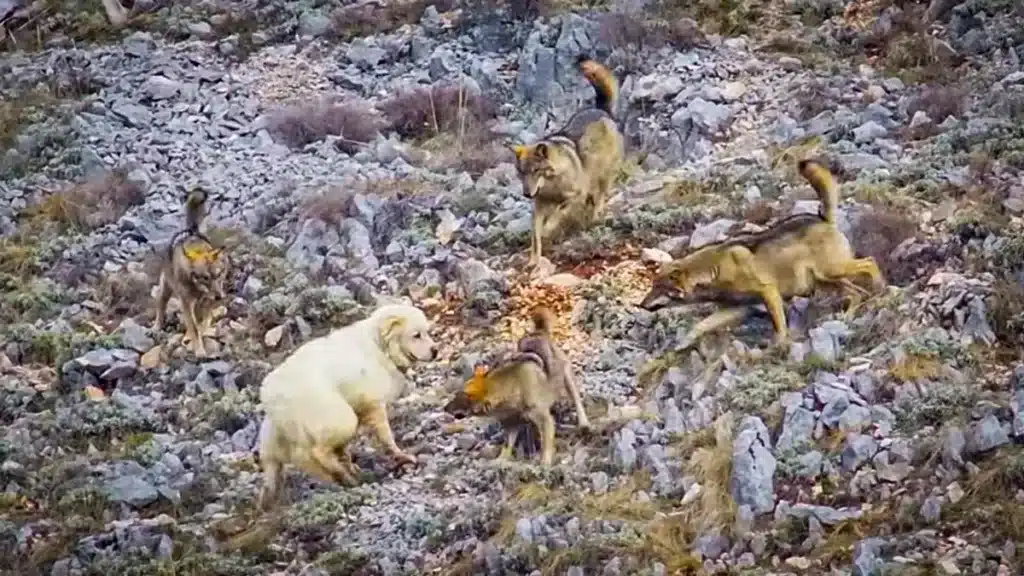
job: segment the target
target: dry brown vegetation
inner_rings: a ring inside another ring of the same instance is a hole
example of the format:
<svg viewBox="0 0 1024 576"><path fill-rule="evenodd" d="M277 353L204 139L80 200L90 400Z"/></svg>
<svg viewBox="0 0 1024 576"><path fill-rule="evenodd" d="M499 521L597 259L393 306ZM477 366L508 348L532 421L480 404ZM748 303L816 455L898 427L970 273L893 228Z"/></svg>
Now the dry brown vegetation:
<svg viewBox="0 0 1024 576"><path fill-rule="evenodd" d="M632 54L638 54L649 49L656 49L667 46L682 50L688 49L701 43L706 39L695 22L687 18L668 20L655 17L650 19L627 13L614 12L602 15L599 20L599 39L612 49L621 48Z"/></svg>
<svg viewBox="0 0 1024 576"><path fill-rule="evenodd" d="M145 192L142 187L128 179L127 170L117 169L70 186L62 190L50 193L37 204L27 209L24 213L29 219L42 218L58 224L64 231L83 231L93 229L116 221L132 207L143 204L145 197Z"/></svg>
<svg viewBox="0 0 1024 576"><path fill-rule="evenodd" d="M890 210L873 209L861 215L852 227L850 240L856 253L863 257L873 257L890 284L904 285L915 277L916 271L900 263L893 257L895 249L903 242L917 234L918 228L916 222L908 217Z"/></svg>
<svg viewBox="0 0 1024 576"><path fill-rule="evenodd" d="M415 88L398 94L380 105L380 109L387 120L389 128L405 138L420 140L431 138L446 133L464 134L474 124L482 125L493 119L496 113L496 106L485 96L468 89L463 84L447 83L439 83L428 87Z"/></svg>
<svg viewBox="0 0 1024 576"><path fill-rule="evenodd" d="M330 135L340 137L337 142L338 148L349 154L353 154L376 137L386 124L383 118L366 102L358 100L342 101L327 97L310 102L295 103L284 107L271 115L268 128L273 136L292 148L300 148L314 142L322 140Z"/></svg>
<svg viewBox="0 0 1024 576"><path fill-rule="evenodd" d="M645 472L638 472L621 484L601 494L556 489L537 483L521 484L507 500L511 511L494 538L505 545L514 539L516 521L525 514L566 514L585 520L620 520L636 528L637 538L618 538L597 542L583 543L547 556L539 562L543 574L561 574L572 565L595 568L617 554L624 554L643 563L659 562L665 565L668 574L697 574L702 563L689 552L697 536L714 532L727 533L734 521L736 507L729 494L734 416L729 412L719 418L710 429L682 437L673 443L672 449L688 456L685 473L693 476L702 488L697 498L681 507L676 500L638 499L639 491L649 491L650 481Z"/></svg>
<svg viewBox="0 0 1024 576"><path fill-rule="evenodd" d="M403 137L417 141L424 149L432 154L432 167L437 168L459 168L477 175L492 166L504 156L510 154L490 130L489 124L496 116L496 105L485 95L470 90L461 83L439 83L428 87L415 88L398 94L379 106L390 128Z"/></svg>
<svg viewBox="0 0 1024 576"><path fill-rule="evenodd" d="M440 189L434 184L415 178L384 178L386 179L362 180L344 185L332 186L304 197L300 209L301 218L312 218L331 223L338 222L350 213L352 197L356 194L362 194L387 198L439 193Z"/></svg>
<svg viewBox="0 0 1024 576"><path fill-rule="evenodd" d="M413 24L419 21L427 7L434 6L439 13L450 11L460 3L456 0L395 0L381 3L361 3L338 7L331 12L331 34L340 41L349 41L355 38L376 34L388 33L408 24Z"/></svg>

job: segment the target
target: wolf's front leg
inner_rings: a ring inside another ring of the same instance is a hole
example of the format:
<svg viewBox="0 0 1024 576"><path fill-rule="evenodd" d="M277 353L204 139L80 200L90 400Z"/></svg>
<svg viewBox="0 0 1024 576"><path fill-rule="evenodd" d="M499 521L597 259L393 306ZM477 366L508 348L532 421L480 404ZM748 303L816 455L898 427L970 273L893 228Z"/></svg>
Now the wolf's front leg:
<svg viewBox="0 0 1024 576"><path fill-rule="evenodd" d="M529 252L530 255L528 265L532 268L540 263L542 240L543 218L539 213L539 209L535 201L533 209L531 228L531 242Z"/></svg>

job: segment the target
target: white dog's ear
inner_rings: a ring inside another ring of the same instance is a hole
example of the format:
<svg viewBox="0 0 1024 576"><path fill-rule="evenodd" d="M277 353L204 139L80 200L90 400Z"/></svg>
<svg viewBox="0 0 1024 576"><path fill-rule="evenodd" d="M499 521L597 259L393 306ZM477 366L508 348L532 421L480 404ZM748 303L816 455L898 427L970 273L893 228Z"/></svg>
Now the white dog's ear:
<svg viewBox="0 0 1024 576"><path fill-rule="evenodd" d="M405 317L396 315L385 318L380 325L380 334L382 341L386 342L390 340L393 335L405 324Z"/></svg>

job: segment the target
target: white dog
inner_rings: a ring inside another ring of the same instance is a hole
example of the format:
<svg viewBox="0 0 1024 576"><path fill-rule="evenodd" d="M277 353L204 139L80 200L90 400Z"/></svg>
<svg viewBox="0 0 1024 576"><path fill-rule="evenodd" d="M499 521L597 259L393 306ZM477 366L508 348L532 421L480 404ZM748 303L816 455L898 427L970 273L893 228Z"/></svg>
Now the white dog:
<svg viewBox="0 0 1024 576"><path fill-rule="evenodd" d="M421 309L405 304L390 304L379 307L367 318L301 345L285 361L266 376L260 389L260 400L266 415L258 439L259 459L264 472L264 483L259 505L266 510L277 501L283 477L283 465L289 463L325 481L351 486L356 484L359 472L346 449L361 423L371 427L383 447L402 464L417 462L414 457L402 451L396 444L388 421L387 404L407 394L411 386L404 373L414 362L436 359L437 346L428 334L429 323Z"/></svg>

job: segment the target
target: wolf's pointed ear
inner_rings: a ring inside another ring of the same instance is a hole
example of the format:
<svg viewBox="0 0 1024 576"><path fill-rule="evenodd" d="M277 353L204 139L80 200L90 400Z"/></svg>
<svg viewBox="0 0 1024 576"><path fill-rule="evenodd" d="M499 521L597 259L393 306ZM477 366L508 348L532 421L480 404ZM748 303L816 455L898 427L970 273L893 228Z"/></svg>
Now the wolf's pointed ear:
<svg viewBox="0 0 1024 576"><path fill-rule="evenodd" d="M535 147L535 153L538 157L546 159L548 158L549 149L547 144L540 142Z"/></svg>
<svg viewBox="0 0 1024 576"><path fill-rule="evenodd" d="M388 341L393 335L405 322L405 318L397 315L395 316L391 316L383 320L380 325L380 334L383 341Z"/></svg>
<svg viewBox="0 0 1024 576"><path fill-rule="evenodd" d="M529 153L529 147L524 145L513 145L512 148L517 160L521 160L525 158Z"/></svg>

